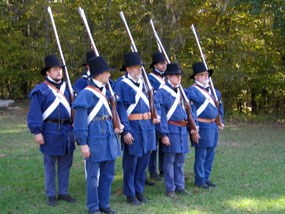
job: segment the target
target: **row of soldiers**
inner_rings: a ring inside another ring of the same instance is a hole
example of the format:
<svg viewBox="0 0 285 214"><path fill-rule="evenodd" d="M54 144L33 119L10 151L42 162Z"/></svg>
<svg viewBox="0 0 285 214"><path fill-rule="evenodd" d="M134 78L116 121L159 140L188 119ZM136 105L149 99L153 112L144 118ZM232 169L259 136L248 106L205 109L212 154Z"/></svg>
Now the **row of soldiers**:
<svg viewBox="0 0 285 214"><path fill-rule="evenodd" d="M93 51L87 53L87 67L86 76L75 82L74 89L79 93L72 104L62 72L64 68L55 55L45 56L45 66L40 73L45 76L45 81L37 85L30 93L30 106L27 118L28 126L36 141L40 146L44 161L45 187L48 205L55 206L60 199L72 203L76 201L69 193L69 173L73 160L73 153L75 149L75 138L85 159L86 189L86 202L89 213L116 213L110 206L111 187L115 173L115 160L123 152L122 162L123 172L123 192L129 204L137 206L146 201L144 194L147 167L152 178L159 177L156 167L157 148L160 144L160 173L164 178L166 196L175 199L177 194L187 195L184 171L185 155L189 152L187 114L181 98L181 93L179 89L183 72L178 63L167 63L164 55L159 52L152 54L151 72L147 75L154 89L154 101L158 116L155 120L151 118L149 100L142 77L142 60L138 52L125 53L123 66L120 70L126 73L111 84L117 98L117 111L122 125L115 129L112 121L113 117L110 102L111 95L106 86L110 81L110 72L113 71L102 56L95 56ZM187 89L183 89L191 103L191 113L196 123L198 132L190 134L197 140L192 140L191 144L195 147L195 158L194 169L196 186L207 189L216 185L209 180L215 155L215 149L218 143L218 128L223 129L224 125L217 126L215 120L219 113L223 117L223 107L221 101L218 108L213 101L213 92L209 89L209 78L214 70L207 70L203 62L197 62L192 66L193 70L191 78L195 80L194 84ZM58 184L58 195L56 189L56 177ZM221 94L215 89L219 99ZM121 142L117 137L121 135Z"/></svg>

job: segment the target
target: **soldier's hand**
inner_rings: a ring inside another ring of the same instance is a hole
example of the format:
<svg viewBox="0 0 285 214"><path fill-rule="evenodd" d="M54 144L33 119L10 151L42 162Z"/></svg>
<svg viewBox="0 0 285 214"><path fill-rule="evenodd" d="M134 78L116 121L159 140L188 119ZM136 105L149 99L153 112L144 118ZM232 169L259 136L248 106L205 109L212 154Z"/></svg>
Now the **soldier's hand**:
<svg viewBox="0 0 285 214"><path fill-rule="evenodd" d="M40 133L35 135L35 140L39 145L43 145L45 143L44 140L43 135Z"/></svg>
<svg viewBox="0 0 285 214"><path fill-rule="evenodd" d="M156 119L153 119L152 123L155 124L156 124L160 123L160 119L158 118L154 118Z"/></svg>
<svg viewBox="0 0 285 214"><path fill-rule="evenodd" d="M223 122L220 126L218 126L219 131L220 130L223 130L225 126Z"/></svg>
<svg viewBox="0 0 285 214"><path fill-rule="evenodd" d="M161 138L163 144L167 146L171 145L170 144L170 142L168 136L165 136Z"/></svg>
<svg viewBox="0 0 285 214"><path fill-rule="evenodd" d="M124 125L122 124L120 124L120 129L116 128L114 130L115 133L118 134L122 133L124 128Z"/></svg>
<svg viewBox="0 0 285 214"><path fill-rule="evenodd" d="M87 144L85 145L79 146L81 147L81 151L84 157L87 159L90 157L90 149L88 145Z"/></svg>
<svg viewBox="0 0 285 214"><path fill-rule="evenodd" d="M134 139L132 135L130 134L132 133L128 133L124 135L123 138L125 143L129 145L131 145L132 144Z"/></svg>
<svg viewBox="0 0 285 214"><path fill-rule="evenodd" d="M114 130L115 134L120 134L122 131L120 129L116 128Z"/></svg>
<svg viewBox="0 0 285 214"><path fill-rule="evenodd" d="M197 144L199 143L200 136L198 131L194 130L192 130L190 131L192 140Z"/></svg>

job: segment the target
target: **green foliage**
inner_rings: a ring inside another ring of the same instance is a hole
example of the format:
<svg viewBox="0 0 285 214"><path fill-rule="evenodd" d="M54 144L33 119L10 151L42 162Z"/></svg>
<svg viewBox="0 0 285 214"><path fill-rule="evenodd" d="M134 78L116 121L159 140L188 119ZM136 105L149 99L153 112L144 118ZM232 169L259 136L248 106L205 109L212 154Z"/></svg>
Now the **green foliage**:
<svg viewBox="0 0 285 214"><path fill-rule="evenodd" d="M85 53L90 47L87 35L83 26L77 10L79 6L84 9L99 53L104 56L111 66L119 70L123 61L123 55L130 50L130 43L119 15L119 11L123 10L139 51L142 56L147 69L151 61L151 54L158 49L149 23L150 18L154 19L155 26L169 56L172 61L178 61L186 74L182 84L186 87L191 84L188 79L191 73L191 65L201 59L194 37L190 29L191 24L194 24L199 35L202 48L209 68L214 68L213 82L223 94L223 101L227 111L235 111L254 114L265 113L285 115L285 86L284 82L285 48L285 7L283 1L277 0L252 0L248 1L240 0L213 0L177 1L171 0L163 1L153 0L135 1L131 0L127 1L116 0L100 1L83 0L69 1L25 0L21 1L1 1L0 6L0 82L2 86L0 90L0 98L19 98L26 97L33 86L43 79L38 73L43 66L43 56L53 53L59 55L51 23L46 8L51 6L65 59L72 83L80 74L82 69L80 65L85 61ZM115 79L122 74L118 70L111 78Z"/></svg>

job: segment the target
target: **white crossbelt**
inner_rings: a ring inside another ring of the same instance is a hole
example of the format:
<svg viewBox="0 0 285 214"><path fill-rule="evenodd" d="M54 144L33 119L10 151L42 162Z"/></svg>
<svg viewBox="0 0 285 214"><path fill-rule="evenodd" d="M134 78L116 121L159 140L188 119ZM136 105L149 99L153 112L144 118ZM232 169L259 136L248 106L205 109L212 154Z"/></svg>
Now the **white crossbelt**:
<svg viewBox="0 0 285 214"><path fill-rule="evenodd" d="M127 78L125 78L121 81L123 81L127 84L137 92L135 98L135 103L130 105L127 110L128 117L130 115L137 105L139 101L140 98L142 98L142 99L148 107L149 109L149 103L148 99L144 93L143 94L142 88L143 90L143 85L140 79L140 86L138 87L129 79Z"/></svg>
<svg viewBox="0 0 285 214"><path fill-rule="evenodd" d="M148 74L152 76L161 84L165 84L165 83L164 79L159 76L154 74L155 73L153 73Z"/></svg>
<svg viewBox="0 0 285 214"><path fill-rule="evenodd" d="M179 89L177 93L176 93L168 86L165 84L164 84L159 87L165 90L171 94L175 99L173 104L169 110L166 115L167 121L169 121L169 120L172 116L177 107L180 102L181 98L181 94Z"/></svg>
<svg viewBox="0 0 285 214"><path fill-rule="evenodd" d="M112 115L111 110L106 98L104 95L106 94L106 88L104 87L102 91L102 94L97 91L94 89L90 87L87 87L83 90L88 90L92 92L95 96L99 98L99 100L95 106L89 114L87 118L87 124L89 125L90 123L98 113L102 106L104 105L108 112L111 117Z"/></svg>
<svg viewBox="0 0 285 214"><path fill-rule="evenodd" d="M205 110L209 103L214 107L216 108L216 106L213 99L212 98L206 91L197 86L193 86L196 87L202 94L206 98L204 102L197 110L197 117Z"/></svg>
<svg viewBox="0 0 285 214"><path fill-rule="evenodd" d="M69 103L64 95L64 92L66 88L66 84L64 81L60 88L60 93L52 87L47 84L47 85L51 90L55 97L55 99L52 104L48 107L42 115L43 120L47 119L58 106L60 103L64 106L67 111L69 115L70 118L71 114L71 108Z"/></svg>

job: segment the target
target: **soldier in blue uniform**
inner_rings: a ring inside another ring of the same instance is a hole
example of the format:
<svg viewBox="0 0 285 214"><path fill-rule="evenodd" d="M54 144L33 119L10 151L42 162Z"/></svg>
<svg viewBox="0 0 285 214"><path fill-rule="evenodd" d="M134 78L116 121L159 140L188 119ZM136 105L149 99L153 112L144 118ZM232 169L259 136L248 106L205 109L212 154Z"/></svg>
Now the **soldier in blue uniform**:
<svg viewBox="0 0 285 214"><path fill-rule="evenodd" d="M127 202L132 205L140 205L141 202L145 202L145 199L143 195L145 184L145 171L149 162L150 152L156 148L155 139L155 129L153 124L160 121L151 121L151 117L148 99L143 85L141 72L142 66L141 58L137 52L133 52L125 55L124 58L124 64L121 70L127 71L126 75L116 85L114 89L119 98L117 105L118 112L122 123L124 126L124 130L122 134L123 164L123 174L124 194L127 198Z"/></svg>
<svg viewBox="0 0 285 214"><path fill-rule="evenodd" d="M219 113L223 121L224 112L222 104L220 100L221 96L219 91L215 89L219 102L219 110L216 106L213 97L213 93L210 89L209 82L209 78L212 74L214 70L207 70L203 62L198 62L192 65L193 71L191 78L195 80L195 82L192 86L188 88L187 95L189 99L193 101L193 106L197 113L197 118L199 125L199 129L200 139L198 144L192 144L195 148L195 161L194 165L195 181L195 186L202 188L207 189L211 187L215 187L216 185L210 181L210 176L215 155L215 150L218 143L218 129L223 129L224 125L223 123L218 127L215 121Z"/></svg>
<svg viewBox="0 0 285 214"><path fill-rule="evenodd" d="M81 65L85 67L81 77L76 80L73 86L77 93L78 93L85 88L88 84L88 80L90 75L90 71L88 63L88 60L96 56L94 51L88 51L86 54L86 63L84 63Z"/></svg>
<svg viewBox="0 0 285 214"><path fill-rule="evenodd" d="M163 73L165 72L167 64L165 56L160 52L154 52L152 56L152 62L150 66L151 69L152 67L152 71L148 75L149 80L154 90L154 94L158 90L161 85L165 83L163 77ZM156 135L156 142L159 147L159 149L157 153L157 149L151 152L150 160L149 163L148 167L148 171L152 180L159 181L163 175L163 156L161 138ZM158 152L159 173L159 175L157 171L157 154ZM146 182L147 185L150 182Z"/></svg>
<svg viewBox="0 0 285 214"><path fill-rule="evenodd" d="M87 207L90 214L102 212L105 213L117 213L110 208L110 203L111 186L114 178L115 170L115 160L120 154L120 145L116 134L120 133L122 130L114 129L112 121L112 112L108 101L110 98L110 94L105 86L109 80L111 68L110 69L103 57L99 56L89 60L88 62L90 67L91 78L86 88L81 91L73 104L73 108L75 109L74 132L76 138L81 148L81 151L86 160L86 174L87 178L86 183ZM100 177L97 176L100 167Z"/></svg>
<svg viewBox="0 0 285 214"><path fill-rule="evenodd" d="M68 191L69 185L69 174L73 159L73 152L75 149L74 137L72 132L71 109L71 103L70 96L66 84L63 80L62 70L64 66L60 64L55 54L45 57L45 66L41 71L42 75L46 76L46 80L36 86L30 93L30 106L27 118L28 126L31 132L35 136L35 140L40 146L40 150L43 154L44 162L45 186L45 192L48 199L48 205L53 206L57 205L57 200L63 200L69 202L75 202L75 199L70 196ZM58 188L58 198L56 198L56 176L57 174Z"/></svg>
<svg viewBox="0 0 285 214"><path fill-rule="evenodd" d="M178 63L167 64L167 68L163 75L166 77L166 83L160 86L155 95L155 102L158 112L161 116L161 121L156 127L158 132L161 137L163 146L164 158L163 167L165 187L166 189L166 196L175 199L177 194L183 194L187 195L188 193L185 189L185 181L184 170L185 156L189 151L187 124L187 116L181 100L182 99L180 90L178 88L181 82L182 71L181 70Z"/></svg>

